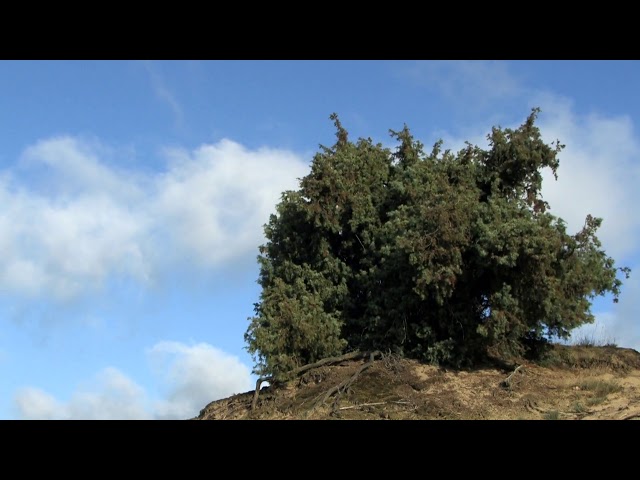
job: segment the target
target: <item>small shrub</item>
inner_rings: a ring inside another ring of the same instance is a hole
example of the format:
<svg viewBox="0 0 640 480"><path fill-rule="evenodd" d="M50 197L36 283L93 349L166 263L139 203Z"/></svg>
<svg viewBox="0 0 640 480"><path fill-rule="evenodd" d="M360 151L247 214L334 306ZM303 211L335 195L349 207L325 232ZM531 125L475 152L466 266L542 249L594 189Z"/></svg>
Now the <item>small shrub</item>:
<svg viewBox="0 0 640 480"><path fill-rule="evenodd" d="M597 397L605 397L609 394L618 392L623 389L617 384L613 382L609 382L604 380L586 380L579 385L582 390L592 391Z"/></svg>
<svg viewBox="0 0 640 480"><path fill-rule="evenodd" d="M560 419L560 415L558 411L554 410L552 411L550 411L544 414L543 419L548 420L558 420Z"/></svg>
<svg viewBox="0 0 640 480"><path fill-rule="evenodd" d="M587 405L591 406L600 404L604 402L609 394L618 392L622 390L622 387L615 383L602 380L586 380L581 383L580 386L582 390L593 392L594 396L587 401Z"/></svg>
<svg viewBox="0 0 640 480"><path fill-rule="evenodd" d="M578 414L586 413L587 412L587 408L580 402L576 402L572 405L571 410L572 412Z"/></svg>

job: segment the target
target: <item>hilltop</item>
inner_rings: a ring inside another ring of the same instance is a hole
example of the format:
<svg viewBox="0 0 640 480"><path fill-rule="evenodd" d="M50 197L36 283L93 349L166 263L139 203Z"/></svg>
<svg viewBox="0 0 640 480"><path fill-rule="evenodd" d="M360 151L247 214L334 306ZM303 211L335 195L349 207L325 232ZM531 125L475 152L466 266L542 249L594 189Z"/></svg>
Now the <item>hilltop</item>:
<svg viewBox="0 0 640 480"><path fill-rule="evenodd" d="M429 365L391 355L383 355L369 364L367 358L350 359L309 369L283 385L263 387L253 410L254 390L212 402L205 407L195 419L204 420L229 419L495 419L640 419L640 353L632 349L609 346L576 346L554 345L540 362L496 362L472 369L456 370Z"/></svg>

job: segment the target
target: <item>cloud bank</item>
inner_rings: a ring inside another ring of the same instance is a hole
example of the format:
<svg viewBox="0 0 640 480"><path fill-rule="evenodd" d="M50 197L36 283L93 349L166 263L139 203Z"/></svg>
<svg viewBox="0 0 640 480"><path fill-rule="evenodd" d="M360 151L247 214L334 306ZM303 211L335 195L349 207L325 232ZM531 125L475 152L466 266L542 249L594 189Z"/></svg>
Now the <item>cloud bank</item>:
<svg viewBox="0 0 640 480"><path fill-rule="evenodd" d="M156 344L146 352L163 391L162 399L155 399L133 380L117 369L110 366L99 372L93 379L78 387L68 401L61 401L43 390L26 386L15 393L14 402L17 417L21 419L105 419L187 419L196 416L209 402L251 389L250 369L236 358L204 342L190 346L177 342L162 341Z"/></svg>
<svg viewBox="0 0 640 480"><path fill-rule="evenodd" d="M205 343L188 346L178 342L159 342L147 352L155 364L167 365L161 369L164 382L167 386L165 399L155 403L156 417L160 419L192 418L202 408L212 400L226 397L238 393L242 393L251 389L250 369L235 357L228 355L222 351Z"/></svg>
<svg viewBox="0 0 640 480"><path fill-rule="evenodd" d="M632 121L628 116L606 116L597 114L579 115L574 112L570 101L564 98L548 95L539 95L536 104L542 108L539 124L542 134L546 142L558 139L567 146L560 154L560 166L558 170L558 181L555 181L551 172L545 170L542 193L552 208L551 213L565 219L572 231L580 230L588 213L604 219L599 233L599 237L608 253L620 261L638 253L636 240L640 233L640 218L633 207L640 204L640 191L637 187L640 182L640 143Z"/></svg>
<svg viewBox="0 0 640 480"><path fill-rule="evenodd" d="M0 290L6 294L52 298L58 301L65 301L100 288L109 276L125 276L143 283L152 282L163 268L177 263L195 268L212 268L248 255L255 255L263 237L262 227L284 190L298 188L297 179L305 175L308 167L300 157L289 151L265 148L252 151L230 140L200 146L192 151L173 149L164 152L166 168L159 173L147 173L116 168L100 158L106 149L96 143L64 135L44 140L26 149L17 167L0 173Z"/></svg>
<svg viewBox="0 0 640 480"><path fill-rule="evenodd" d="M26 387L18 391L14 397L14 402L20 419L62 420L79 419L92 420L101 419L105 420L120 419L149 419L153 417L145 410L146 397L144 390L120 371L112 367L100 371L89 384L81 387L72 396L68 402L61 402L48 393L40 389L32 387Z"/></svg>

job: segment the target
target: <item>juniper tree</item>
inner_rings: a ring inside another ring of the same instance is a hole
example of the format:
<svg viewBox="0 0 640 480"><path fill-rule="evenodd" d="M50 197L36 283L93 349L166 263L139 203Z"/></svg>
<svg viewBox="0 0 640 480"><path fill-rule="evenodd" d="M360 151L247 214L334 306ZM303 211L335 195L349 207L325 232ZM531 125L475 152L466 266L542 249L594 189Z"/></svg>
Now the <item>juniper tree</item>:
<svg viewBox="0 0 640 480"><path fill-rule="evenodd" d="M338 141L331 147L321 146L298 190L285 192L265 228L266 243L259 250L261 296L245 336L248 350L256 359L255 373L281 378L296 367L348 351L380 349L435 363L470 364L484 357L488 350L520 355L528 348L553 336L567 338L572 329L595 320L590 310L592 298L610 293L617 302L622 283L618 270L628 277L629 268L617 268L595 235L603 220L587 216L583 229L572 235L566 232L566 222L550 213L550 206L541 197L542 170L548 168L556 175L563 146L558 142L545 144L535 123L538 112L536 108L518 129L492 128L488 150L469 144L455 155L437 142L428 154L407 128L390 132L399 145L393 152L368 138L351 142L336 114L332 115Z"/></svg>

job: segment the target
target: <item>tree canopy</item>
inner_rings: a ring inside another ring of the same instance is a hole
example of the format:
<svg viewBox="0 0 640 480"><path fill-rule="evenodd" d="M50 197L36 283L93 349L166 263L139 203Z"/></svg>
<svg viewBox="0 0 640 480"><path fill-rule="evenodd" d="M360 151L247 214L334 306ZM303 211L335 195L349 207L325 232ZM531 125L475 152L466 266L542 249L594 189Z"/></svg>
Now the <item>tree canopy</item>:
<svg viewBox="0 0 640 480"><path fill-rule="evenodd" d="M320 146L308 175L301 179L299 190L284 192L276 212L265 226L266 244L259 248L261 294L245 336L247 348L257 362L253 372L280 380L299 366L354 350L381 350L436 363L466 366L483 358L489 350L519 355L552 337L567 338L572 329L594 321L590 301L609 292L617 302L622 282L618 277L619 270L628 277L629 268L616 268L613 259L607 256L595 233L603 220L587 215L583 229L572 235L567 232L565 221L551 214L541 195L542 170L547 167L556 175L563 146L558 141L545 144L535 123L539 109L535 109L518 129L491 128L488 151L468 143L460 152L443 151L439 140L428 154L407 128L389 133L399 144L394 152L367 138L352 142L335 113L331 116L336 128L337 142L331 147Z"/></svg>

